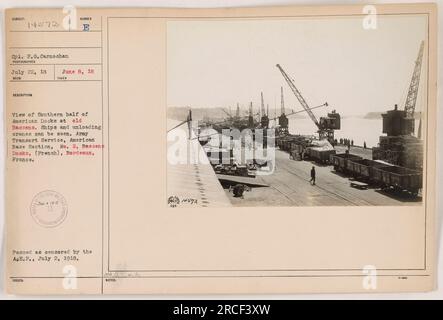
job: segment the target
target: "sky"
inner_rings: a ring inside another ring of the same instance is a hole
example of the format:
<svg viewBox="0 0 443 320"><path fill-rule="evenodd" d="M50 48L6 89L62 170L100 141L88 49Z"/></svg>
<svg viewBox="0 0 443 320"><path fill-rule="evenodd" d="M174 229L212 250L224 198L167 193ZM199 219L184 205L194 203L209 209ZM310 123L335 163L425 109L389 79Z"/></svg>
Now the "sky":
<svg viewBox="0 0 443 320"><path fill-rule="evenodd" d="M278 62L291 78L311 108L328 101L331 109L335 109L343 115L362 115L372 111L385 111L397 104L403 107L421 41L427 39L427 19L425 15L379 16L377 20L377 29L363 29L362 17L304 18L265 20L254 19L228 20L169 21L167 27L167 90L168 106L215 107L235 108L237 102L245 109L251 100L257 109L260 104L260 92L263 91L265 102L272 108L280 106L280 86L284 88L285 104L287 109L299 110L301 107L276 66ZM421 111L425 106L427 52L425 49L419 94L415 111Z"/></svg>

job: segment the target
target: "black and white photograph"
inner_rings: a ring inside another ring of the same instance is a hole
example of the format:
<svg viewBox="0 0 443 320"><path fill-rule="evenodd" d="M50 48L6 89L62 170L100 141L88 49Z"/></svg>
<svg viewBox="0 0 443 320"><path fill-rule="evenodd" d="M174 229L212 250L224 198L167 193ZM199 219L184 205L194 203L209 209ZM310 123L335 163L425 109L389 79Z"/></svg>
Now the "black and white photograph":
<svg viewBox="0 0 443 320"><path fill-rule="evenodd" d="M131 295L176 301L161 307L165 318L211 318L274 315L281 309L261 299L357 299L369 297L441 298L441 247L441 216L441 125L443 113L438 112L441 46L438 42L443 13L436 3L382 3L323 1L278 1L188 0L184 3L144 0L124 7L116 0L116 5L88 6L77 2L51 7L10 4L4 11L4 86L4 250L0 257L0 298L67 297L109 299ZM224 300L206 305L193 298ZM181 303L182 296L193 301Z"/></svg>
<svg viewBox="0 0 443 320"><path fill-rule="evenodd" d="M425 169L427 106L428 24L426 15L369 15L354 16L285 18L271 19L230 19L168 22L167 41L168 206L177 207L185 205L220 206L381 206L421 205L424 194L423 173Z"/></svg>

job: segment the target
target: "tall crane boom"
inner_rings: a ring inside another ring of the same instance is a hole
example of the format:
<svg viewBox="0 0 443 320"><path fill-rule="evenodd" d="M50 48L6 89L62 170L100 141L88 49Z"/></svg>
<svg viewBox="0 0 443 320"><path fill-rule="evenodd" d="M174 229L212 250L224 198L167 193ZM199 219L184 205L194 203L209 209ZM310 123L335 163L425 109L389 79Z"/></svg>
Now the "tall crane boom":
<svg viewBox="0 0 443 320"><path fill-rule="evenodd" d="M261 116L265 116L265 108L264 103L263 92L261 92Z"/></svg>
<svg viewBox="0 0 443 320"><path fill-rule="evenodd" d="M311 119L319 129L321 129L320 124L311 110L311 109L291 79L282 68L278 63L276 66L279 69L283 76L286 81L303 108L308 114Z"/></svg>
<svg viewBox="0 0 443 320"><path fill-rule="evenodd" d="M252 102L250 102L249 109L248 122L248 126L249 128L253 128L254 126L253 110L253 106Z"/></svg>
<svg viewBox="0 0 443 320"><path fill-rule="evenodd" d="M282 115L285 114L284 100L283 87L281 87L281 113Z"/></svg>
<svg viewBox="0 0 443 320"><path fill-rule="evenodd" d="M232 118L232 115L230 111L229 112L224 109L221 110L230 118Z"/></svg>
<svg viewBox="0 0 443 320"><path fill-rule="evenodd" d="M413 119L418 92L422 64L424 48L424 41L422 41L420 47L418 55L415 64L414 70L409 88L406 100L405 105L406 116Z"/></svg>
<svg viewBox="0 0 443 320"><path fill-rule="evenodd" d="M302 110L293 111L295 110L293 110L287 114L284 115L287 117L297 114L301 113L305 113L306 112L303 108ZM310 108L311 110L319 108L326 107L328 106L328 103L324 103L324 104ZM275 120L281 117L281 114L280 116L272 118L269 119L271 120Z"/></svg>

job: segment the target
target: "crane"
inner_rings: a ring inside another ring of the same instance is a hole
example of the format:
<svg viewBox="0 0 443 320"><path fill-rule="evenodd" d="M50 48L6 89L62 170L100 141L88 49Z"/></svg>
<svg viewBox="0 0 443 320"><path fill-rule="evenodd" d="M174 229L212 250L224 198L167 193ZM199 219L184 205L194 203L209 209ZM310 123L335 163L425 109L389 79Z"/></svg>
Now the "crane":
<svg viewBox="0 0 443 320"><path fill-rule="evenodd" d="M281 87L281 115L284 115L285 113L284 100L283 87Z"/></svg>
<svg viewBox="0 0 443 320"><path fill-rule="evenodd" d="M334 129L340 129L340 123L339 125L340 118L339 114L334 112L334 110L332 114L329 114L327 118L320 118L320 123L317 119L312 111L313 108L310 108L306 101L300 92L295 85L293 81L287 74L279 64L275 65L279 70L288 84L290 88L300 103L303 108L307 113L318 129L319 137L321 139L327 138L329 140L334 140ZM327 102L320 106L328 106Z"/></svg>
<svg viewBox="0 0 443 320"><path fill-rule="evenodd" d="M281 112L279 117L278 118L279 127L278 127L277 131L279 135L285 135L289 134L289 130L288 125L289 125L289 121L286 115L285 116L284 100L283 87L281 87Z"/></svg>
<svg viewBox="0 0 443 320"><path fill-rule="evenodd" d="M407 96L404 109L406 113L406 118L413 118L414 116L416 102L417 98L421 72L424 48L424 41L422 41L420 47L418 55L416 60L414 69L412 77Z"/></svg>
<svg viewBox="0 0 443 320"><path fill-rule="evenodd" d="M291 112L288 113L284 115L284 116L288 117L297 114L304 113L307 111L304 109L294 111L292 108ZM327 107L328 105L328 103L324 103L324 104L309 108L311 109L309 110L319 109L317 108ZM281 114L280 116L272 117L274 118L269 118L269 120L274 120L279 119L281 118Z"/></svg>
<svg viewBox="0 0 443 320"><path fill-rule="evenodd" d="M414 64L414 68L411 80L409 86L404 106L404 110L399 110L397 103L394 107L394 110L389 111L383 115L383 133L385 133L389 136L410 135L414 135L415 129L415 120L414 116L419 86L424 50L424 41L421 42L418 54Z"/></svg>
<svg viewBox="0 0 443 320"><path fill-rule="evenodd" d="M267 114L265 112L265 107L264 103L263 92L261 92L261 118L260 120L262 129L263 128L268 128L269 126L269 118Z"/></svg>
<svg viewBox="0 0 443 320"><path fill-rule="evenodd" d="M293 111L295 110L293 110L289 113L284 116L288 117L297 114L304 113L307 111L304 109L300 110ZM310 110L311 110L328 106L327 102L326 104L325 102L324 104L310 108ZM274 120L282 118L280 117L282 116L277 116L272 118L268 119L270 120Z"/></svg>
<svg viewBox="0 0 443 320"><path fill-rule="evenodd" d="M227 115L229 119L232 118L232 115L230 111L229 112L224 109L221 110Z"/></svg>
<svg viewBox="0 0 443 320"><path fill-rule="evenodd" d="M253 106L252 102L250 102L249 109L248 122L248 126L249 128L253 128L254 126L253 110Z"/></svg>
<svg viewBox="0 0 443 320"><path fill-rule="evenodd" d="M386 137L380 136L380 142L384 139L384 143L380 143L379 147L373 148L373 159L383 160L396 165L414 169L423 169L423 142L421 139L421 116L417 136L414 135L415 131L415 119L414 115L418 93L424 51L425 45L425 41L421 41L417 57L415 61L411 80L404 105L404 110L399 110L397 103L393 110L389 110L382 114L383 126L382 132L386 134ZM395 140L390 138L395 136Z"/></svg>
<svg viewBox="0 0 443 320"><path fill-rule="evenodd" d="M265 116L265 110L264 103L263 92L261 92L261 115L262 117Z"/></svg>
<svg viewBox="0 0 443 320"><path fill-rule="evenodd" d="M311 110L309 106L293 82L291 78L290 78L279 64L275 66L279 69L290 88L302 106L308 114L311 119L320 130L320 125L317 119Z"/></svg>

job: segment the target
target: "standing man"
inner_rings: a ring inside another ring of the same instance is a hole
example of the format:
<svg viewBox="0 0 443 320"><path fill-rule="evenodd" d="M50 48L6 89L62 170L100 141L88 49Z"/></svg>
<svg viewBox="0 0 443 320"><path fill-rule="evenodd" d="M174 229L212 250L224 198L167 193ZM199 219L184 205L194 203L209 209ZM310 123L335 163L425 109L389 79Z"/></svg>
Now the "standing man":
<svg viewBox="0 0 443 320"><path fill-rule="evenodd" d="M315 185L316 175L315 167L313 166L312 165L311 174L311 178L310 183L313 185Z"/></svg>

